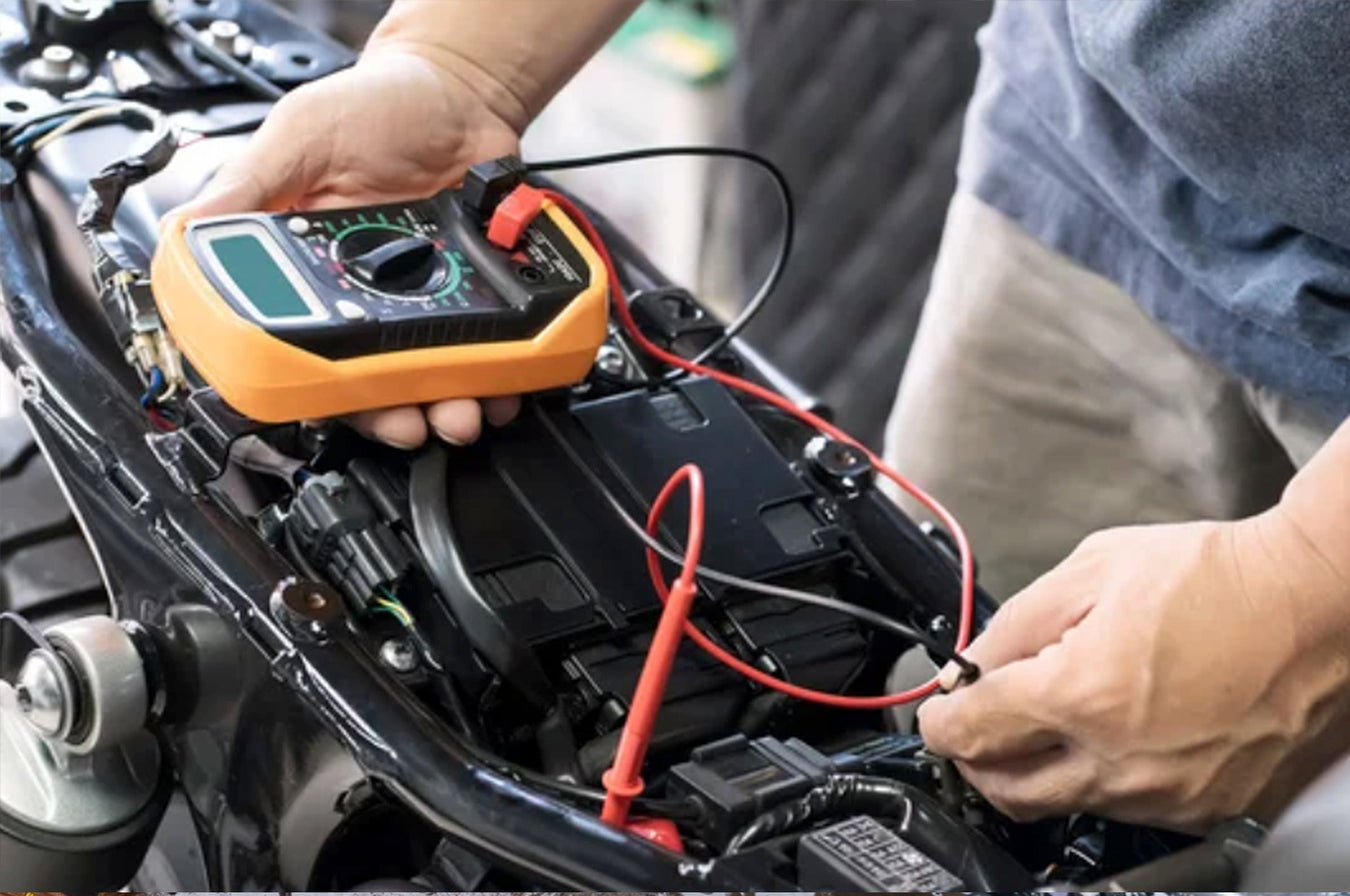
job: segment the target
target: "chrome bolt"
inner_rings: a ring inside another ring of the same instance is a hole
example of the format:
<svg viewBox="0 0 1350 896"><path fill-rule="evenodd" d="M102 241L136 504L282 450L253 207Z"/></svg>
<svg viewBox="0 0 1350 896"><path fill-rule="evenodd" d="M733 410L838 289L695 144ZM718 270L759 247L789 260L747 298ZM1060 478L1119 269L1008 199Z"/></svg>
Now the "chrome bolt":
<svg viewBox="0 0 1350 896"><path fill-rule="evenodd" d="M44 737L63 738L69 733L73 720L73 690L65 670L56 656L50 650L34 650L26 659L20 670L15 687L15 696L20 710L29 724Z"/></svg>
<svg viewBox="0 0 1350 896"><path fill-rule="evenodd" d="M244 35L238 23L232 20L224 19L219 19L211 22L207 29L207 36L212 45L221 51L241 59L249 55L251 51L251 40Z"/></svg>
<svg viewBox="0 0 1350 896"><path fill-rule="evenodd" d="M412 647L405 639L391 639L384 642L380 649L380 657L382 662L394 671L401 673L407 673L413 671L417 665L417 657Z"/></svg>
<svg viewBox="0 0 1350 896"><path fill-rule="evenodd" d="M39 55L22 66L20 76L25 84L49 90L56 89L68 89L87 79L91 74L88 62L83 56L70 47L62 44L54 44L44 47Z"/></svg>
<svg viewBox="0 0 1350 896"><path fill-rule="evenodd" d="M45 47L42 52L41 57L45 70L55 77L61 77L67 75L72 71L75 61L75 53L70 47L57 44Z"/></svg>
<svg viewBox="0 0 1350 896"><path fill-rule="evenodd" d="M615 376L620 375L624 372L626 365L622 352L612 345L603 345L598 352L595 365L604 373Z"/></svg>
<svg viewBox="0 0 1350 896"><path fill-rule="evenodd" d="M239 37L241 30L237 22L225 19L211 21L209 28L209 33L216 46L223 50L232 51L235 40Z"/></svg>

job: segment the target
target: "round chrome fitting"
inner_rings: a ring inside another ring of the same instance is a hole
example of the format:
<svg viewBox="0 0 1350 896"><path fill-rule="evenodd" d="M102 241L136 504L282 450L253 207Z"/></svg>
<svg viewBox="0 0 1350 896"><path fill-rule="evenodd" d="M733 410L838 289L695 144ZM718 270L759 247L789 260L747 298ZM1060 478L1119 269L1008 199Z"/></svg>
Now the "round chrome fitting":
<svg viewBox="0 0 1350 896"><path fill-rule="evenodd" d="M29 654L21 668L15 683L15 697L17 708L28 724L43 737L62 741L70 734L77 712L75 690L68 667L51 650L39 649Z"/></svg>
<svg viewBox="0 0 1350 896"><path fill-rule="evenodd" d="M43 48L39 55L22 66L20 72L21 80L28 85L50 90L67 90L82 84L92 76L92 69L85 57L67 45L52 44Z"/></svg>

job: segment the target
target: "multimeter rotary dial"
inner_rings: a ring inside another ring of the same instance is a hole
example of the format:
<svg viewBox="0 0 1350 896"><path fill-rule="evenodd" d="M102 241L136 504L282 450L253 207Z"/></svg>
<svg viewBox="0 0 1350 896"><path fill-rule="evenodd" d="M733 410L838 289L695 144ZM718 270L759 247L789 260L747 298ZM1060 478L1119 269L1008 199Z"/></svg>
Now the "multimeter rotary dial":
<svg viewBox="0 0 1350 896"><path fill-rule="evenodd" d="M459 264L453 255L444 251L433 239L422 233L390 224L362 224L351 227L340 233L332 242L331 257L354 283L371 292L396 299L419 300L433 296L453 287L460 278Z"/></svg>

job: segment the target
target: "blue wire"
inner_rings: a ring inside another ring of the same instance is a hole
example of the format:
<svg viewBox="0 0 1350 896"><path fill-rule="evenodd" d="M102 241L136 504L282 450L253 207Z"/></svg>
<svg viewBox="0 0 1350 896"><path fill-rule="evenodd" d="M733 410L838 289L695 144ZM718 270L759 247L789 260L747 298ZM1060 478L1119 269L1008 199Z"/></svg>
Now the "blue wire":
<svg viewBox="0 0 1350 896"><path fill-rule="evenodd" d="M64 117L30 126L26 131L11 139L9 147L13 150L21 149L26 145L35 141L58 127L72 116Z"/></svg>
<svg viewBox="0 0 1350 896"><path fill-rule="evenodd" d="M142 408L149 409L150 405L155 401L164 390L165 386L165 378L159 367L152 367L150 371L150 381L147 391L141 396L140 401Z"/></svg>

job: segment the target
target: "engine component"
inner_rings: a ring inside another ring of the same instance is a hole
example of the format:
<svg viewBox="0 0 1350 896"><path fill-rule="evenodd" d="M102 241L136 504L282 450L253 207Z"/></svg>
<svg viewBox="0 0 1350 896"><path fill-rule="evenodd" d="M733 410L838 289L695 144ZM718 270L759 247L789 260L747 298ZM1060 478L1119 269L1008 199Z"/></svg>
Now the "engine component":
<svg viewBox="0 0 1350 896"><path fill-rule="evenodd" d="M114 746L80 756L42 736L26 719L13 686L0 680L0 857L0 886L7 890L114 891L127 884L143 857L170 796L172 780L156 739L144 730Z"/></svg>
<svg viewBox="0 0 1350 896"><path fill-rule="evenodd" d="M132 630L105 616L89 616L52 626L40 635L20 623L6 630L22 632L34 646L20 667L13 683L0 679L0 857L0 888L61 890L114 890L127 883L144 854L171 793L172 774L157 738L144 727L157 689L149 686L145 655Z"/></svg>
<svg viewBox="0 0 1350 896"><path fill-rule="evenodd" d="M870 816L858 816L804 836L798 846L798 884L804 890L819 890L865 892L942 892L962 889L962 881Z"/></svg>
<svg viewBox="0 0 1350 896"><path fill-rule="evenodd" d="M117 0L30 0L25 4L30 30L58 44L76 43L83 44L97 37L100 30L108 28ZM124 9L132 4L123 3Z"/></svg>
<svg viewBox="0 0 1350 896"><path fill-rule="evenodd" d="M20 713L41 736L63 741L70 733L75 719L75 687L69 670L52 650L42 649L30 654L21 668L14 688L16 704Z"/></svg>
<svg viewBox="0 0 1350 896"><path fill-rule="evenodd" d="M211 22L206 31L206 37L216 49L238 60L247 60L252 53L253 41L248 35L244 34L238 23L229 19L219 19Z"/></svg>
<svg viewBox="0 0 1350 896"><path fill-rule="evenodd" d="M24 83L30 86L61 92L75 88L87 81L92 73L88 60L72 48L62 44L53 44L44 48L39 56L31 60L22 67L20 76Z"/></svg>

